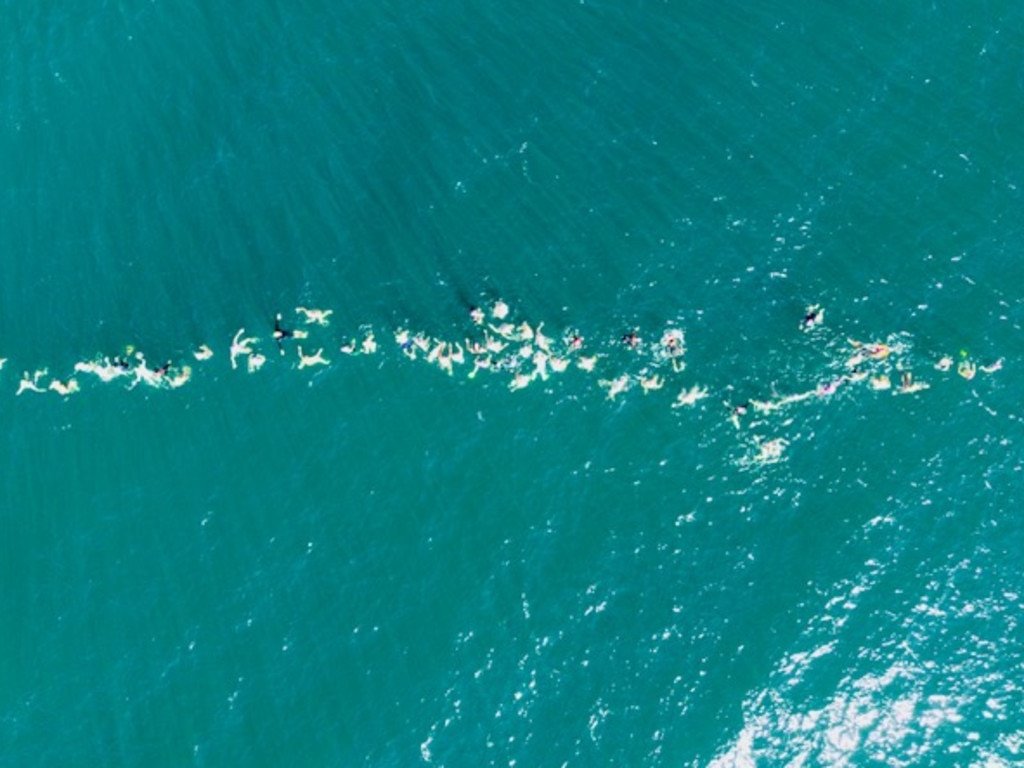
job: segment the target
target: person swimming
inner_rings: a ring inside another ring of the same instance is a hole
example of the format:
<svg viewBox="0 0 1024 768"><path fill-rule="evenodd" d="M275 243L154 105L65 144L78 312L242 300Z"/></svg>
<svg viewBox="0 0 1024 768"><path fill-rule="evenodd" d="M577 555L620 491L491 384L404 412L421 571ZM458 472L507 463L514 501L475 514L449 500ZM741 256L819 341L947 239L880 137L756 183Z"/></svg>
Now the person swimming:
<svg viewBox="0 0 1024 768"><path fill-rule="evenodd" d="M48 374L47 369L40 369L35 371L31 374L27 371L24 372L17 391L15 395L20 395L26 391L32 391L38 393L45 393L46 390L40 386L40 380Z"/></svg>
<svg viewBox="0 0 1024 768"><path fill-rule="evenodd" d="M250 374L260 370L266 361L266 357L262 354L258 352L253 352L248 356L247 365L247 370Z"/></svg>
<svg viewBox="0 0 1024 768"><path fill-rule="evenodd" d="M50 382L48 389L52 390L65 397L80 391L78 381L71 377L66 383L56 379Z"/></svg>
<svg viewBox="0 0 1024 768"><path fill-rule="evenodd" d="M510 390L514 391L525 388L527 386L532 382L533 377L521 372L514 374L512 381L508 385Z"/></svg>
<svg viewBox="0 0 1024 768"><path fill-rule="evenodd" d="M167 376L166 382L170 388L179 388L189 381L192 371L191 367L186 365Z"/></svg>
<svg viewBox="0 0 1024 768"><path fill-rule="evenodd" d="M975 376L977 372L977 365L971 361L967 360L962 360L957 367L957 373L966 380L972 380Z"/></svg>
<svg viewBox="0 0 1024 768"><path fill-rule="evenodd" d="M304 315L306 324L316 324L322 326L329 326L329 316L333 314L333 310L311 309L303 307L295 307L296 312Z"/></svg>
<svg viewBox="0 0 1024 768"><path fill-rule="evenodd" d="M400 328L395 332L394 336L395 340L403 354L411 360L416 360L416 347L413 342L408 329Z"/></svg>
<svg viewBox="0 0 1024 768"><path fill-rule="evenodd" d="M848 366L853 367L868 358L875 360L882 360L888 357L892 353L892 348L888 345L884 343L866 343L851 339L847 340L858 352L846 362Z"/></svg>
<svg viewBox="0 0 1024 768"><path fill-rule="evenodd" d="M546 353L550 355L551 353L551 339L542 333L542 329L544 324L542 321L537 327L533 334L533 340L537 347L538 347Z"/></svg>
<svg viewBox="0 0 1024 768"><path fill-rule="evenodd" d="M282 314L278 313L275 318L273 337L278 347L280 355L284 355L285 351L282 343L284 339L292 338L299 339L307 338L308 334L306 331L285 329L281 324L282 320Z"/></svg>
<svg viewBox="0 0 1024 768"><path fill-rule="evenodd" d="M247 337L243 338L244 328L240 328L233 338L230 350L230 358L232 369L237 369L237 358L242 355L252 356L255 352L250 345L260 340L255 337Z"/></svg>
<svg viewBox="0 0 1024 768"><path fill-rule="evenodd" d="M922 382L915 382L911 371L904 371L901 375L901 385L899 393L902 394L907 394L920 391L929 388L929 384Z"/></svg>
<svg viewBox="0 0 1024 768"><path fill-rule="evenodd" d="M675 328L669 328L663 334L660 340L660 351L663 356L670 358L675 358L681 356L685 353L685 335L682 330Z"/></svg>
<svg viewBox="0 0 1024 768"><path fill-rule="evenodd" d="M614 400L617 395L627 390L629 385L630 378L628 374L624 374L612 380L598 380L599 386L607 389L607 399Z"/></svg>
<svg viewBox="0 0 1024 768"><path fill-rule="evenodd" d="M624 345L631 349L637 349L641 341L637 331L631 331L622 335L621 340Z"/></svg>
<svg viewBox="0 0 1024 768"><path fill-rule="evenodd" d="M807 307L807 311L801 323L801 329L805 331L809 331L823 323L824 310L820 304L814 304Z"/></svg>
<svg viewBox="0 0 1024 768"><path fill-rule="evenodd" d="M690 406L694 404L699 400L708 396L708 392L707 388L702 387L695 385L688 390L683 388L677 396L671 407L676 408Z"/></svg>
<svg viewBox="0 0 1024 768"><path fill-rule="evenodd" d="M210 359L214 354L212 349L205 344L201 344L199 348L193 352L194 358L198 361L204 361Z"/></svg>
<svg viewBox="0 0 1024 768"><path fill-rule="evenodd" d="M103 358L90 361L83 361L79 362L74 365L74 370L78 372L95 374L98 378L105 383L129 373L130 367L127 363L120 358L116 358L113 362L108 358Z"/></svg>
<svg viewBox="0 0 1024 768"><path fill-rule="evenodd" d="M639 382L645 395L650 391L661 389L664 385L664 378L656 374L649 376L639 376Z"/></svg>
<svg viewBox="0 0 1024 768"><path fill-rule="evenodd" d="M728 403L724 404L732 409L728 420L733 424L735 428L739 429L741 425L741 418L747 415L750 404L751 403L745 402L732 406Z"/></svg>
<svg viewBox="0 0 1024 768"><path fill-rule="evenodd" d="M548 360L551 370L556 373L561 373L568 369L569 363L568 359L552 356L550 356Z"/></svg>
<svg viewBox="0 0 1024 768"><path fill-rule="evenodd" d="M839 378L828 381L818 386L815 393L820 397L823 397L835 393L839 386L847 380L846 377L839 377Z"/></svg>
<svg viewBox="0 0 1024 768"><path fill-rule="evenodd" d="M169 363L154 370L149 368L143 353L140 351L135 353L136 361L137 361L133 371L135 378L128 388L133 389L140 381L152 387L161 387L164 383L163 377L169 367Z"/></svg>
<svg viewBox="0 0 1024 768"><path fill-rule="evenodd" d="M492 369L492 362L489 355L484 355L482 356L474 357L472 370L467 374L467 378L474 379L478 371L483 370L488 370Z"/></svg>
<svg viewBox="0 0 1024 768"><path fill-rule="evenodd" d="M299 364L299 369L320 365L328 365L330 361L323 357L323 348L318 349L314 354L310 355L304 354L301 345L298 346Z"/></svg>

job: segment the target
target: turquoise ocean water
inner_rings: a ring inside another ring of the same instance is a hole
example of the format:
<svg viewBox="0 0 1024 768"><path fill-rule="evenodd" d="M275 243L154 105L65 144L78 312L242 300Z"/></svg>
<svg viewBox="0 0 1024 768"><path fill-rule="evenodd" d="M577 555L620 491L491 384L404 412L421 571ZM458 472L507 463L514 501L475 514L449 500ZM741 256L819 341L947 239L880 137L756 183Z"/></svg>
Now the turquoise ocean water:
<svg viewBox="0 0 1024 768"><path fill-rule="evenodd" d="M155 3L7 3L0 18L4 53L0 97L0 436L0 763L7 765L513 766L1014 765L1024 760L1020 374L1021 368L1024 6L1003 0L975 3L528 2L519 6L462 2ZM507 373L454 374L402 355L392 336L401 327L451 341L475 334L467 309L498 300L557 341L576 328L599 361L510 392ZM79 373L79 394L15 394L23 370L67 380L77 361L122 354L130 343L150 360L192 364L193 378L179 389L122 386ZM867 367L892 378L894 390L874 391L865 380L730 424L732 405L813 390L847 372L848 338L889 343L894 354ZM333 308L329 328L310 326L306 350L323 347L330 366L299 370L293 343L279 356L270 338L275 312L297 325L296 305ZM227 346L243 326L269 359L257 373L230 369ZM677 373L652 353L666 327L686 330L686 370ZM344 356L340 345L374 329L377 354ZM826 307L823 327L801 334L798 323L810 303ZM955 364L1001 361L1003 370L964 379ZM613 400L598 382L630 374L630 389ZM683 387L709 391L691 408L670 407ZM895 397L904 370L931 388ZM637 377L658 372L666 386L643 395ZM631 329L645 340L638 352L617 343ZM190 359L201 342L215 349L211 361Z"/></svg>

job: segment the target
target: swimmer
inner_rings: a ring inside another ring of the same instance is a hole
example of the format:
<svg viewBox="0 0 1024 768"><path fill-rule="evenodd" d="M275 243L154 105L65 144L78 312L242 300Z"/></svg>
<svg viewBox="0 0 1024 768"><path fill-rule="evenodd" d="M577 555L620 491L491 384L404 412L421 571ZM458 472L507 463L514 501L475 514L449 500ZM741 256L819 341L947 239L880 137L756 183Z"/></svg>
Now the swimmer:
<svg viewBox="0 0 1024 768"><path fill-rule="evenodd" d="M483 325L485 318L485 313L479 307L471 306L469 314L473 323L477 325Z"/></svg>
<svg viewBox="0 0 1024 768"><path fill-rule="evenodd" d="M182 386L189 381L192 370L190 366L184 365L178 371L167 378L167 384L172 388L177 388Z"/></svg>
<svg viewBox="0 0 1024 768"><path fill-rule="evenodd" d="M534 378L538 376L545 381L549 378L548 377L547 367L549 356L541 350L537 350L532 356L532 361L535 367L533 374Z"/></svg>
<svg viewBox="0 0 1024 768"><path fill-rule="evenodd" d="M640 376L639 381L642 389L645 395L650 391L661 389L664 385L664 379L656 374L649 377Z"/></svg>
<svg viewBox="0 0 1024 768"><path fill-rule="evenodd" d="M504 342L498 340L485 333L485 346L488 351L495 354L500 354L508 345Z"/></svg>
<svg viewBox="0 0 1024 768"><path fill-rule="evenodd" d="M356 353L357 345L355 339L350 339L350 341L344 344L340 347L340 351L345 354L351 355Z"/></svg>
<svg viewBox="0 0 1024 768"><path fill-rule="evenodd" d="M204 343L199 348L192 353L194 357L197 361L204 361L210 359L214 354L212 349Z"/></svg>
<svg viewBox="0 0 1024 768"><path fill-rule="evenodd" d="M230 357L232 369L237 369L237 358L242 354L250 356L254 354L251 344L260 340L255 337L242 338L244 332L244 328L240 328L236 333L233 339L230 349Z"/></svg>
<svg viewBox="0 0 1024 768"><path fill-rule="evenodd" d="M542 333L543 322L541 322L534 333L533 338L534 342L540 349L549 354L551 353L551 339Z"/></svg>
<svg viewBox="0 0 1024 768"><path fill-rule="evenodd" d="M568 369L569 361L563 358L555 357L549 357L549 363L553 372L557 373L561 373Z"/></svg>
<svg viewBox="0 0 1024 768"><path fill-rule="evenodd" d="M731 407L731 411L729 419L732 424L738 429L739 429L741 425L740 418L748 414L748 409L749 403L743 403ZM729 407L728 403L724 404Z"/></svg>
<svg viewBox="0 0 1024 768"><path fill-rule="evenodd" d="M489 356L482 356L480 357L475 357L473 361L473 368L466 377L471 379L475 377L478 371L491 369L491 360Z"/></svg>
<svg viewBox="0 0 1024 768"><path fill-rule="evenodd" d="M576 351L582 349L584 341L583 337L577 333L573 332L566 340L566 344L569 350Z"/></svg>
<svg viewBox="0 0 1024 768"><path fill-rule="evenodd" d="M816 393L820 398L834 393L838 388L846 380L845 376L832 380L818 386Z"/></svg>
<svg viewBox="0 0 1024 768"><path fill-rule="evenodd" d="M509 389L513 391L525 388L532 380L531 376L521 373L516 373L509 385Z"/></svg>
<svg viewBox="0 0 1024 768"><path fill-rule="evenodd" d="M660 344L663 354L668 357L672 358L680 356L685 353L685 339L684 332L679 329L667 329L660 340Z"/></svg>
<svg viewBox="0 0 1024 768"><path fill-rule="evenodd" d="M504 301L499 299L494 305L491 313L494 318L499 320L503 320L509 315L509 306Z"/></svg>
<svg viewBox="0 0 1024 768"><path fill-rule="evenodd" d="M108 382L114 378L125 374L126 370L119 365L112 364L108 358L104 358L102 366L98 360L90 361L80 361L74 365L75 372L90 373L96 375L104 382Z"/></svg>
<svg viewBox="0 0 1024 768"><path fill-rule="evenodd" d="M608 389L607 399L612 400L619 394L627 390L629 383L629 376L624 374L612 380L599 380L598 385Z"/></svg>
<svg viewBox="0 0 1024 768"><path fill-rule="evenodd" d="M431 352L433 356L432 361L436 362L439 367L449 375L453 375L454 352L451 343L438 340L436 348Z"/></svg>
<svg viewBox="0 0 1024 768"><path fill-rule="evenodd" d="M868 357L875 360L881 360L887 358L892 350L887 344L881 343L865 343L850 339L847 339L849 343ZM859 357L855 355L847 364L857 364L852 362ZM863 360L862 356L859 360Z"/></svg>
<svg viewBox="0 0 1024 768"><path fill-rule="evenodd" d="M904 371L901 376L901 382L900 393L903 394L911 393L923 390L929 388L928 384L921 382L914 382L912 374L910 371Z"/></svg>
<svg viewBox="0 0 1024 768"><path fill-rule="evenodd" d="M247 365L247 370L250 374L260 370L266 361L266 357L260 353L257 352L249 355Z"/></svg>
<svg viewBox="0 0 1024 768"><path fill-rule="evenodd" d="M294 331L281 327L282 316L279 312L275 318L273 337L277 344L281 355L285 354L282 342L284 339L291 338L302 339L308 336L307 331L298 330Z"/></svg>
<svg viewBox="0 0 1024 768"><path fill-rule="evenodd" d="M1003 365L1003 359L1001 358L996 361L990 365L984 366L980 366L978 369L987 374L991 374L997 371L1002 369Z"/></svg>
<svg viewBox="0 0 1024 768"><path fill-rule="evenodd" d="M954 361L952 357L945 355L941 359L935 363L934 368L937 370L944 372L948 371L952 366Z"/></svg>
<svg viewBox="0 0 1024 768"><path fill-rule="evenodd" d="M458 341L453 346L450 342L448 346L448 355L451 362L458 365L461 365L465 363L465 353L462 346Z"/></svg>
<svg viewBox="0 0 1024 768"><path fill-rule="evenodd" d="M40 380L47 375L47 368L34 371L31 375L28 371L24 372L17 391L15 395L20 395L26 390L44 394L46 390L39 386Z"/></svg>
<svg viewBox="0 0 1024 768"><path fill-rule="evenodd" d="M492 331L508 341L516 341L520 340L519 333L514 325L510 323L503 323L497 326L489 323L489 327Z"/></svg>
<svg viewBox="0 0 1024 768"><path fill-rule="evenodd" d="M957 367L957 373L965 379L967 380L971 380L975 377L977 370L976 364L968 360L962 360Z"/></svg>
<svg viewBox="0 0 1024 768"><path fill-rule="evenodd" d="M410 337L409 331L405 329L398 329L394 335L396 342L405 356L412 360L416 360L416 353L415 348Z"/></svg>
<svg viewBox="0 0 1024 768"><path fill-rule="evenodd" d="M415 335L412 339L413 344L423 352L428 352L430 345L430 339L421 332Z"/></svg>
<svg viewBox="0 0 1024 768"><path fill-rule="evenodd" d="M436 340L434 347L431 349L426 358L427 362L434 363L438 361L443 354L445 347L445 342L441 340Z"/></svg>
<svg viewBox="0 0 1024 768"><path fill-rule="evenodd" d="M807 307L807 313L801 322L801 329L805 331L811 330L819 325L823 323L824 310L819 303Z"/></svg>
<svg viewBox="0 0 1024 768"><path fill-rule="evenodd" d="M304 355L301 345L298 348L298 353L300 360L298 368L300 369L317 365L328 365L330 362L323 357L323 348L318 349L317 352L312 355Z"/></svg>
<svg viewBox="0 0 1024 768"><path fill-rule="evenodd" d="M141 351L136 353L137 364L133 370L135 378L129 388L133 388L141 381L150 386L159 387L163 385L163 375L166 371L169 364L155 370L149 369L146 361Z"/></svg>
<svg viewBox="0 0 1024 768"><path fill-rule="evenodd" d="M640 337L634 330L622 335L621 342L631 349L637 349L640 343Z"/></svg>
<svg viewBox="0 0 1024 768"><path fill-rule="evenodd" d="M333 310L309 309L302 307L296 307L295 311L305 316L305 324L316 324L322 326L329 326L329 317L333 312Z"/></svg>
<svg viewBox="0 0 1024 768"><path fill-rule="evenodd" d="M53 380L49 385L48 389L52 390L65 397L80 391L78 383L73 377L65 383L58 380Z"/></svg>
<svg viewBox="0 0 1024 768"><path fill-rule="evenodd" d="M891 388L891 382L888 376L884 374L871 377L869 384L873 390L887 390Z"/></svg>
<svg viewBox="0 0 1024 768"><path fill-rule="evenodd" d="M671 407L676 408L690 406L694 404L699 400L708 396L708 389L695 385L688 390L684 389L680 391Z"/></svg>

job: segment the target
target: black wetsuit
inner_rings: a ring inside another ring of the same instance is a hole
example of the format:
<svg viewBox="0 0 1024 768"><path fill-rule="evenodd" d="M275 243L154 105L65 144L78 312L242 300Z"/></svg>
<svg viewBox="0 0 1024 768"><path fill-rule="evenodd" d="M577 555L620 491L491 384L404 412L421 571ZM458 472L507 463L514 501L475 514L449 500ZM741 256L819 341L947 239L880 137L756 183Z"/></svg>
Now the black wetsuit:
<svg viewBox="0 0 1024 768"><path fill-rule="evenodd" d="M275 318L275 326L273 335L281 353L284 354L284 348L283 350L282 340L286 338L290 338L294 335L291 330L285 329L280 326L280 317Z"/></svg>

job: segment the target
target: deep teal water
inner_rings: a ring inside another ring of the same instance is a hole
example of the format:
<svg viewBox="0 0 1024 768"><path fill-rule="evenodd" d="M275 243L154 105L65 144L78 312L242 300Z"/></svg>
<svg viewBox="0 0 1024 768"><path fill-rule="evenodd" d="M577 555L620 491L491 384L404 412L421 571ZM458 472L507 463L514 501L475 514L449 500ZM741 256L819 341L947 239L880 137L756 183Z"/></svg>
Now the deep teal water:
<svg viewBox="0 0 1024 768"><path fill-rule="evenodd" d="M801 2L751 9L742 3L534 3L502 9L457 1L407 4L86 4L61 10L25 3L5 7L0 111L0 357L0 467L0 755L5 765L1013 765L1022 748L1020 426L1016 379L1021 368L1021 9L1006 1L977 5L870 3L839 10ZM594 376L575 370L511 393L503 376L453 377L402 356L390 338L399 326L454 340L472 332L466 308L501 298L552 336L577 328L603 357ZM22 370L70 376L75 362L135 346L151 361L183 361L203 341L217 351L180 390L83 383L77 396L15 394ZM889 373L909 369L931 389L899 398L858 383L732 427L723 405L811 389L844 370L848 338L901 342ZM615 341L633 327L651 341L669 324L687 330L687 368L660 391L608 400L596 381L643 365ZM310 372L273 352L272 316L300 304L334 308L331 327L310 331L333 365ZM228 366L228 342L240 326L262 337L268 365L252 376ZM969 381L931 367L944 354L1005 367ZM345 358L337 346L374 327L381 353ZM711 394L691 409L671 409L678 388L700 384ZM801 335L797 323L810 302L826 306L824 328ZM753 462L760 440L786 439L781 461Z"/></svg>

